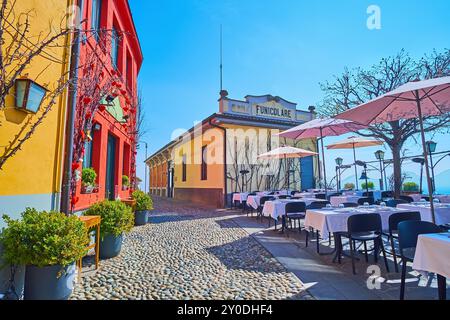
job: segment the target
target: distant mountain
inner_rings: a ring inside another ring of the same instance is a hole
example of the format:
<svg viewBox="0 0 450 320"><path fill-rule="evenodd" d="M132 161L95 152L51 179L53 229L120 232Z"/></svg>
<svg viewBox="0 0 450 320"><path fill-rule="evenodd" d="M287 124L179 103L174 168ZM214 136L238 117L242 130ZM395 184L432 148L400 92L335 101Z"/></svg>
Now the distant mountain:
<svg viewBox="0 0 450 320"><path fill-rule="evenodd" d="M450 169L448 169L435 176L435 184L437 193L450 193Z"/></svg>

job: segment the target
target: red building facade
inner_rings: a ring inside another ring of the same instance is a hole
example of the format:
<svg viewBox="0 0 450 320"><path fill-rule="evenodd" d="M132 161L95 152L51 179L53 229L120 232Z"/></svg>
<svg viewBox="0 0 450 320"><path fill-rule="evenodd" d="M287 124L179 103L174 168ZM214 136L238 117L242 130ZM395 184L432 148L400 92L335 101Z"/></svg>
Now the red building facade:
<svg viewBox="0 0 450 320"><path fill-rule="evenodd" d="M97 61L103 66L100 73L101 79L115 77L122 80L113 81L111 87L116 87L113 95L103 95L92 115L90 123L88 130L75 126L75 132L82 132L84 144L79 161L79 173L84 168L92 168L97 172L96 185L93 189L87 190L83 187L81 179L77 179L75 192L72 196L72 207L74 212L86 209L95 203L107 199L126 199L130 197L131 189L124 186L122 182L122 176L128 176L132 184L135 177L136 165L136 153L137 135L136 120L138 116L137 91L137 79L143 59L141 48L127 0L80 0L81 15L83 19L79 61L84 66L94 53L100 52L101 57ZM82 101L88 99L85 93L78 93L77 114L87 114L79 109L84 107ZM102 42L101 50L94 49ZM99 36L100 33L110 35L105 37ZM104 81L100 81L99 85L103 86Z"/></svg>

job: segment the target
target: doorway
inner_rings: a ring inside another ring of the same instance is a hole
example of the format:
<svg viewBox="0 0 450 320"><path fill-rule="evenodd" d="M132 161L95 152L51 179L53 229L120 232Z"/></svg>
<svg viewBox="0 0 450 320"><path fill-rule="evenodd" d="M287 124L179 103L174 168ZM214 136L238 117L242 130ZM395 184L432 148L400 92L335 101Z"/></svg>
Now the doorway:
<svg viewBox="0 0 450 320"><path fill-rule="evenodd" d="M116 190L115 191L116 171L116 138L110 134L108 135L107 152L106 175L105 198L111 200L115 200Z"/></svg>

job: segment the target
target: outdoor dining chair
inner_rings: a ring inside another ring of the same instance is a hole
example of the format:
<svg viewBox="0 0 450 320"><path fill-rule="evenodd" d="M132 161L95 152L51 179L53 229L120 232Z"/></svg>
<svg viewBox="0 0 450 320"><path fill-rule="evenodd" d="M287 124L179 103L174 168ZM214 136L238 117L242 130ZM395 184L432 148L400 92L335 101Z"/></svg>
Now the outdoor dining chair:
<svg viewBox="0 0 450 320"><path fill-rule="evenodd" d="M253 207L248 205L246 200L245 205L246 215L248 216L250 212L251 217L253 217L253 209L254 211ZM251 192L253 193L249 193L248 196L255 196L257 195L256 192Z"/></svg>
<svg viewBox="0 0 450 320"><path fill-rule="evenodd" d="M415 202L414 201L414 199L412 197L403 195L401 195L400 194L399 199L407 201L409 203Z"/></svg>
<svg viewBox="0 0 450 320"><path fill-rule="evenodd" d="M367 192L363 192L362 195L363 197L367 197L372 198L374 197L374 193L371 191Z"/></svg>
<svg viewBox="0 0 450 320"><path fill-rule="evenodd" d="M262 211L264 207L265 202L267 201L271 201L276 200L276 198L272 196L264 196L260 198L260 203L257 209L257 218L260 218L262 222Z"/></svg>
<svg viewBox="0 0 450 320"><path fill-rule="evenodd" d="M280 199L289 199L292 197L288 195L281 195L277 197Z"/></svg>
<svg viewBox="0 0 450 320"><path fill-rule="evenodd" d="M370 205L374 205L375 202L373 197L362 197L364 198L359 198L358 200L358 204L360 205L364 205L364 203L368 203Z"/></svg>
<svg viewBox="0 0 450 320"><path fill-rule="evenodd" d="M315 193L315 198L317 199L326 200L326 196L325 193L317 193L316 195Z"/></svg>
<svg viewBox="0 0 450 320"><path fill-rule="evenodd" d="M386 204L389 208L390 207L396 208L398 206L396 205L403 204L408 204L409 202L405 200L399 199L391 199L387 201L386 200Z"/></svg>
<svg viewBox="0 0 450 320"><path fill-rule="evenodd" d="M343 204L345 209L346 208L358 207L359 205L358 203L348 202L344 202Z"/></svg>
<svg viewBox="0 0 450 320"><path fill-rule="evenodd" d="M397 256L395 248L395 239L398 239L398 223L405 221L421 221L421 217L420 212L397 212L389 216L388 225L388 232L382 232L387 238L390 243L391 247L391 251L390 253L393 257L394 261L395 271L398 272ZM399 200L402 201L404 200Z"/></svg>
<svg viewBox="0 0 450 320"><path fill-rule="evenodd" d="M306 209L306 204L303 202L290 202L292 203L287 203L285 209L285 216L287 220L285 223L285 225L287 221L292 229L292 221L294 221L294 229L296 226L296 221L298 221L298 228L300 233L301 231L301 219L305 219Z"/></svg>
<svg viewBox="0 0 450 320"><path fill-rule="evenodd" d="M368 256L367 241L374 241L374 259L376 264L378 261L378 254L380 247L383 254L386 269L389 273L389 268L382 239L382 227L381 216L376 213L371 213L369 214L356 214L349 217L347 221L347 232L340 233L340 237L345 237L349 239L350 251L352 266L352 270L354 275L356 274L354 254L356 250L356 241L363 242L364 248L365 261L368 262ZM340 245L338 249L338 262L341 263L341 258L343 249L342 242L339 241Z"/></svg>
<svg viewBox="0 0 450 320"><path fill-rule="evenodd" d="M439 233L443 231L436 225L430 222L424 221L403 221L398 224L398 239L400 251L400 255L402 263L401 283L400 292L400 300L404 300L405 288L405 282L406 274L407 262L413 262L419 234Z"/></svg>
<svg viewBox="0 0 450 320"><path fill-rule="evenodd" d="M430 197L428 196L422 196L421 199L423 199L428 202L430 201ZM433 198L433 201L438 202L439 202L441 201L437 198Z"/></svg>
<svg viewBox="0 0 450 320"><path fill-rule="evenodd" d="M393 198L394 196L393 192L391 191L382 191L381 194L381 198L384 199L389 198Z"/></svg>
<svg viewBox="0 0 450 320"><path fill-rule="evenodd" d="M342 196L342 193L333 193L328 195L327 194L326 200L327 200L329 201L331 197L340 196Z"/></svg>

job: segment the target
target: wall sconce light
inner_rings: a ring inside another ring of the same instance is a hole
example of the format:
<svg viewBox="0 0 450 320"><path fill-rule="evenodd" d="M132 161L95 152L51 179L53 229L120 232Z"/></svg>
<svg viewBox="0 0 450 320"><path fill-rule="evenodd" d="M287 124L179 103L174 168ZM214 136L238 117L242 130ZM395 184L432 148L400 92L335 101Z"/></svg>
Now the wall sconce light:
<svg viewBox="0 0 450 320"><path fill-rule="evenodd" d="M26 112L36 113L38 110L48 90L30 79L25 78L21 79L15 79L15 92L16 108L17 108Z"/></svg>

